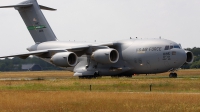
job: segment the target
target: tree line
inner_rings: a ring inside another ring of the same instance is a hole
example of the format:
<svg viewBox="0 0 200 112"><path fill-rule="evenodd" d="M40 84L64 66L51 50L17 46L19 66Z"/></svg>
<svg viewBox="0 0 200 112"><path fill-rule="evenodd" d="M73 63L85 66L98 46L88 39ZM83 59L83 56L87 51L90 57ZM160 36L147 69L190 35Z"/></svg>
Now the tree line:
<svg viewBox="0 0 200 112"><path fill-rule="evenodd" d="M22 69L21 69L23 64L37 64L41 66L43 70L61 70L60 68L49 63L39 58L35 57L29 57L26 59L21 59L17 57L16 57L12 59L6 58L4 60L0 60L0 71L22 71Z"/></svg>

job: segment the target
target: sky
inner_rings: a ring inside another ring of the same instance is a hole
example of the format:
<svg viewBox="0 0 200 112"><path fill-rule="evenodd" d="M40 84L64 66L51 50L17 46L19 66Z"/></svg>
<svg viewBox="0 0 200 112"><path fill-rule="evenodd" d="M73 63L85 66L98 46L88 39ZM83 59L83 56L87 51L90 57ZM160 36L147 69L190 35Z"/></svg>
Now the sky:
<svg viewBox="0 0 200 112"><path fill-rule="evenodd" d="M57 9L57 11L43 11L46 18L54 32L59 41L65 41L71 40L80 41L85 41L92 42L96 40L98 42L114 41L138 37L139 38L159 38L159 37L170 40L174 41L181 44L183 48L187 48L200 47L200 0L58 0L38 0L39 4ZM34 44L35 44L18 12L13 8L8 8L4 9L0 9L0 47L1 55L6 55L18 53L27 52L26 48ZM19 3L24 0L0 0L0 5L10 5Z"/></svg>

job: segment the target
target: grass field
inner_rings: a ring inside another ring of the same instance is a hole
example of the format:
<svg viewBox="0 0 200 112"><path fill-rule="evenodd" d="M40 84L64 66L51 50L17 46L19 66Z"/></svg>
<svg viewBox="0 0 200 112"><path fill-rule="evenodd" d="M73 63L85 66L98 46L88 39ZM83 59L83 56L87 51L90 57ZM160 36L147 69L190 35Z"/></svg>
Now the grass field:
<svg viewBox="0 0 200 112"><path fill-rule="evenodd" d="M200 70L196 69L197 70L181 70L177 72L179 78L168 78L168 73L148 75L148 76L142 74L137 76L133 76L133 78L116 78L104 77L97 79L79 79L76 77L72 77L73 73L64 71L55 71L33 72L0 72L0 111L6 112L9 111L29 111L36 112L34 111L55 112L55 111L74 112L131 112L135 111L148 112L162 111L167 112L182 112L193 111L200 112ZM150 85L152 85L151 91L150 90ZM27 80L27 78L31 78L31 80ZM91 84L91 90L89 89Z"/></svg>

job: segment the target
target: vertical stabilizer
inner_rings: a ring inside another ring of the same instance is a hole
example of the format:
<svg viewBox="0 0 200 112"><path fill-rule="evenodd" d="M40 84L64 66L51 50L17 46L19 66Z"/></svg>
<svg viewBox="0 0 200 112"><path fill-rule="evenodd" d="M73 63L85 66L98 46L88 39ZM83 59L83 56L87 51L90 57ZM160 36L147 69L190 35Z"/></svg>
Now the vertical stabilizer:
<svg viewBox="0 0 200 112"><path fill-rule="evenodd" d="M4 6L0 7L1 8L8 8L13 7L17 10L18 10L30 33L32 37L35 42L36 43L40 43L48 41L56 41L57 39L51 28L43 14L41 10L41 9L48 10L57 10L55 9L44 6L40 5L39 6L36 0L28 0L23 2L22 2L16 5L6 6Z"/></svg>

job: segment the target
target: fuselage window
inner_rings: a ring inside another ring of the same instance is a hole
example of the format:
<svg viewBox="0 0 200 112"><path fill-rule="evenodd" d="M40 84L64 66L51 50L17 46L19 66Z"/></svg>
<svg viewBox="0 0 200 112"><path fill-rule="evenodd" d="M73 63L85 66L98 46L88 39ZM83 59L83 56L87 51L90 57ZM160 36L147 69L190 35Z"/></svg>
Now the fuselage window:
<svg viewBox="0 0 200 112"><path fill-rule="evenodd" d="M170 49L173 49L173 46L170 46Z"/></svg>
<svg viewBox="0 0 200 112"><path fill-rule="evenodd" d="M165 49L163 50L169 50L169 46L165 46Z"/></svg>

